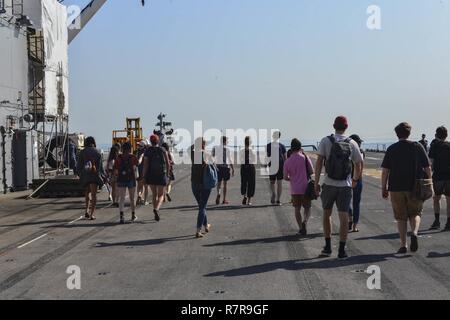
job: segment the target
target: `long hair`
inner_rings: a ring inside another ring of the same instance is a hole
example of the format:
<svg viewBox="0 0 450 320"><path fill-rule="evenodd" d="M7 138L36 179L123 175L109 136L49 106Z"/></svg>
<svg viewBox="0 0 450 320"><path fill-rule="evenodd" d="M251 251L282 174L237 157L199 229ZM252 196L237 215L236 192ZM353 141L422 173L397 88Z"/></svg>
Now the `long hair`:
<svg viewBox="0 0 450 320"><path fill-rule="evenodd" d="M108 158L108 162L109 162L117 158L118 157L119 151L117 147L113 146L110 150Z"/></svg>

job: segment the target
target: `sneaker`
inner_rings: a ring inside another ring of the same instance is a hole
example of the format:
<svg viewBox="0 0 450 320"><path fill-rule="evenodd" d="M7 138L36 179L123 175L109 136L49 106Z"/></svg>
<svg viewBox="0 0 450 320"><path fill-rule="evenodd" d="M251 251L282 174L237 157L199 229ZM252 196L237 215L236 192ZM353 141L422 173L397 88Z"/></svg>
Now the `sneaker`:
<svg viewBox="0 0 450 320"><path fill-rule="evenodd" d="M431 226L429 230L439 230L441 225L440 226L440 221L436 220L435 220Z"/></svg>
<svg viewBox="0 0 450 320"><path fill-rule="evenodd" d="M247 197L244 197L242 201L242 205L247 205L247 199L248 201Z"/></svg>
<svg viewBox="0 0 450 320"><path fill-rule="evenodd" d="M220 204L220 195L217 195L216 200L215 204L216 202L216 205L218 205Z"/></svg>
<svg viewBox="0 0 450 320"><path fill-rule="evenodd" d="M343 260L348 258L348 256L346 252L344 251L346 250L339 252L338 257L339 260Z"/></svg>
<svg viewBox="0 0 450 320"><path fill-rule="evenodd" d="M147 202L146 200L144 203L144 206L148 206L149 204L148 200Z"/></svg>
<svg viewBox="0 0 450 320"><path fill-rule="evenodd" d="M204 236L201 232L197 232L195 236L197 238L203 238Z"/></svg>
<svg viewBox="0 0 450 320"><path fill-rule="evenodd" d="M413 233L411 236L411 237L410 251L412 252L416 252L418 249L418 240L417 235L416 237Z"/></svg>
<svg viewBox="0 0 450 320"><path fill-rule="evenodd" d="M168 202L171 202L172 200L171 196L168 194L166 194L166 195Z"/></svg>
<svg viewBox="0 0 450 320"><path fill-rule="evenodd" d="M120 216L120 224L124 224L125 222L123 213L121 213Z"/></svg>
<svg viewBox="0 0 450 320"><path fill-rule="evenodd" d="M134 222L137 220L137 217L135 213L132 213L132 216L131 221Z"/></svg>
<svg viewBox="0 0 450 320"><path fill-rule="evenodd" d="M396 254L400 254L403 255L407 253L407 248L405 247L401 247L397 252Z"/></svg>
<svg viewBox="0 0 450 320"><path fill-rule="evenodd" d="M153 210L155 218L156 221L160 221L160 219L159 212L155 209Z"/></svg>
<svg viewBox="0 0 450 320"><path fill-rule="evenodd" d="M324 247L322 251L321 252L320 256L323 257L330 257L332 253L332 252L331 248Z"/></svg>

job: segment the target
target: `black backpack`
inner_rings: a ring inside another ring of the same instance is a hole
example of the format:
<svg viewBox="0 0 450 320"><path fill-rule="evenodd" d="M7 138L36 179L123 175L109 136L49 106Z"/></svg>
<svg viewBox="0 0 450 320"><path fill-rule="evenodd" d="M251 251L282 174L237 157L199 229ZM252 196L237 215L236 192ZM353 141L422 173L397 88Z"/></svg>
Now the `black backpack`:
<svg viewBox="0 0 450 320"><path fill-rule="evenodd" d="M340 181L346 180L352 172L352 168L351 153L352 153L351 140L350 138L340 141L336 141L334 134L328 137L332 143L331 151L329 156L326 160L325 165L326 172L329 178Z"/></svg>
<svg viewBox="0 0 450 320"><path fill-rule="evenodd" d="M161 176L167 174L167 166L166 159L164 155L164 150L160 147L150 147L148 151L147 150L148 154L150 169L148 174L152 176Z"/></svg>
<svg viewBox="0 0 450 320"><path fill-rule="evenodd" d="M124 158L121 154L120 157L120 166L118 172L118 176L117 181L120 182L128 182L133 180L134 179L133 168L130 161L131 157L132 156L128 156L126 160Z"/></svg>

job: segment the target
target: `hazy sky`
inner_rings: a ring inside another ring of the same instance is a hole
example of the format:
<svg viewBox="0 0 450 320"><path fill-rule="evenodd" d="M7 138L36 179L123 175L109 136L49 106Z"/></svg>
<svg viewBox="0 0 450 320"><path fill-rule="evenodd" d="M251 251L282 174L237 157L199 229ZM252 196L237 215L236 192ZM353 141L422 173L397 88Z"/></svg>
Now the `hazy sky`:
<svg viewBox="0 0 450 320"><path fill-rule="evenodd" d="M393 126L402 121L409 121L413 126L415 139L422 131L432 135L436 126L450 123L449 111L450 97L450 1L446 0L205 0L149 0L143 9L139 0L110 0L70 46L70 79L71 129L96 136L99 143L110 143L112 130L124 128L125 117L141 116L146 134L152 131L159 111L164 111L177 127L192 129L194 120L204 120L204 127L227 128L281 128L285 137L298 137L302 139L317 139L330 133L333 118L341 113L349 116L351 133L358 133L367 140L393 139ZM366 8L372 4L379 5L382 16L382 31L369 31L366 26ZM67 4L83 4L89 1L65 0Z"/></svg>

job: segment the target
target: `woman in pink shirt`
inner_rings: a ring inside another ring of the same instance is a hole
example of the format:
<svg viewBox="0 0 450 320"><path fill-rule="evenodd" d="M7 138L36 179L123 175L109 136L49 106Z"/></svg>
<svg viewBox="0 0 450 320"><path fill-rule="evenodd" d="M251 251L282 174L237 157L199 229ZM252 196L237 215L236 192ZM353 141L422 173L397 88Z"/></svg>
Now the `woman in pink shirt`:
<svg viewBox="0 0 450 320"><path fill-rule="evenodd" d="M302 143L297 139L293 139L291 143L291 154L284 164L284 179L290 182L290 187L292 198L292 202L295 209L295 216L300 229L299 234L302 235L306 235L307 233L306 225L310 215L311 205L311 199L306 199L305 194L310 176L313 172L313 166L310 160L302 150ZM302 206L304 209L304 219L302 219L301 210Z"/></svg>

